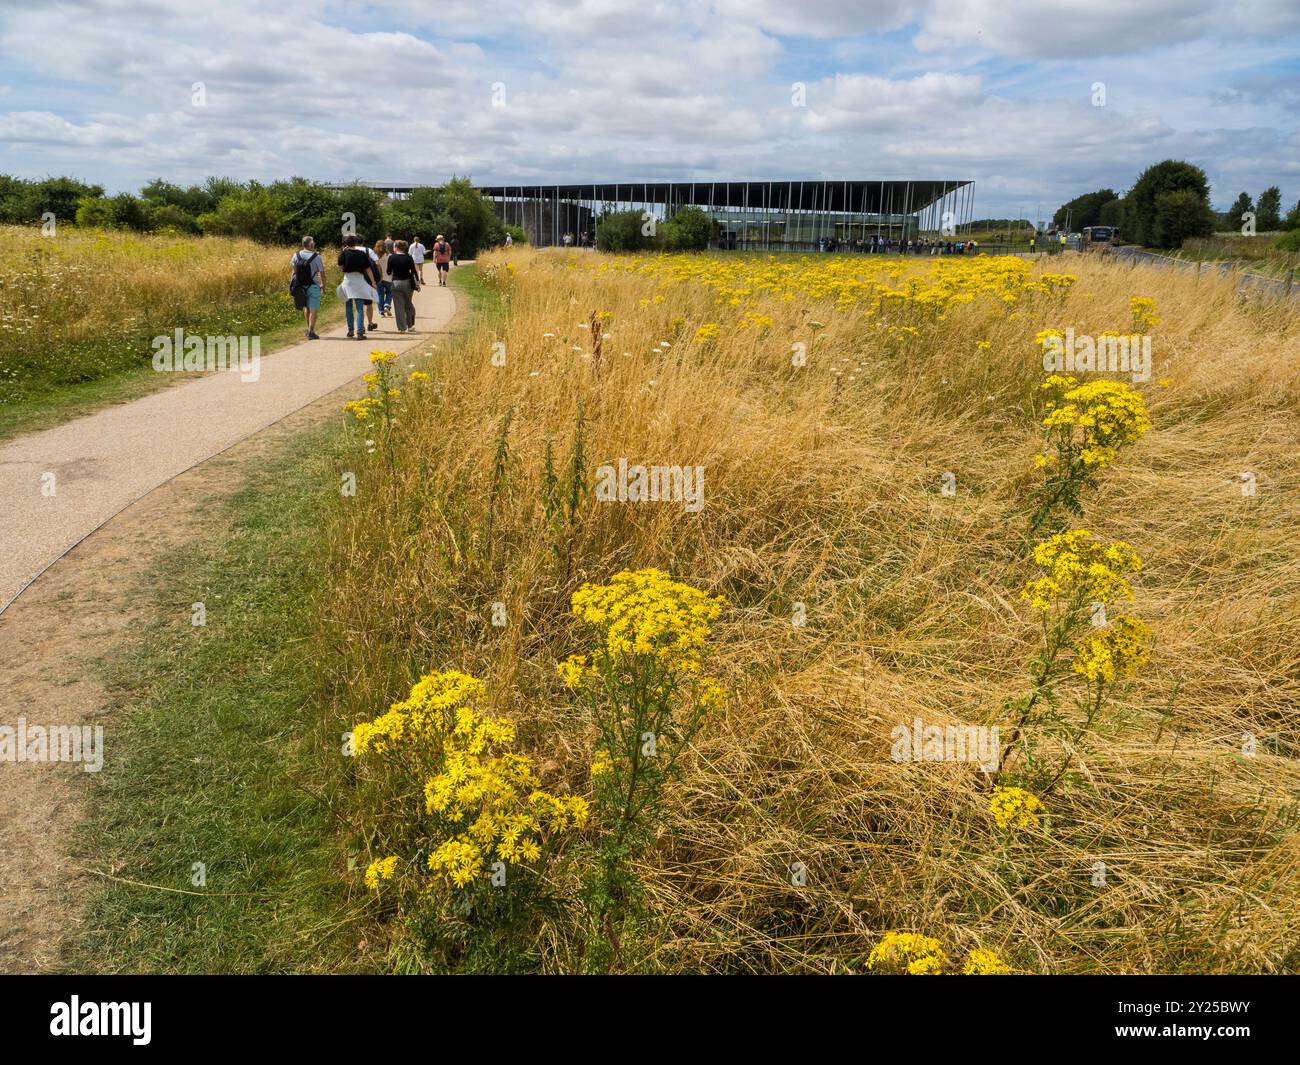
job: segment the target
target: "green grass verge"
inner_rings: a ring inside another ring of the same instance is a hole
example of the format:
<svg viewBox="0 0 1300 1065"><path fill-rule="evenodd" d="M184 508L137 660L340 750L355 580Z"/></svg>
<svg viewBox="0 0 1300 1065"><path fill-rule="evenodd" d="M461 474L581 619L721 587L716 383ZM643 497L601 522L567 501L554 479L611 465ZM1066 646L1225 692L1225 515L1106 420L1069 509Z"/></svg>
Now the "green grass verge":
<svg viewBox="0 0 1300 1065"><path fill-rule="evenodd" d="M480 321L495 323L502 321L507 312L499 290L485 283L482 275L476 265L470 265L454 268L449 273L449 283L459 297L463 297L462 303L468 301L468 317Z"/></svg>
<svg viewBox="0 0 1300 1065"><path fill-rule="evenodd" d="M158 619L107 667L122 709L106 728L106 764L94 783L78 858L81 867L111 875L90 905L86 927L64 961L67 970L85 972L224 972L349 971L366 967L357 950L364 901L348 891L347 865L329 798L347 770L338 746L322 735L317 686L309 652L312 594L323 576L322 531L336 488L345 439L335 421L280 442L268 458L249 464L246 483L204 521L204 540L169 555L147 579ZM205 603L206 626L191 626L191 603ZM206 887L191 883L196 862L206 867Z"/></svg>

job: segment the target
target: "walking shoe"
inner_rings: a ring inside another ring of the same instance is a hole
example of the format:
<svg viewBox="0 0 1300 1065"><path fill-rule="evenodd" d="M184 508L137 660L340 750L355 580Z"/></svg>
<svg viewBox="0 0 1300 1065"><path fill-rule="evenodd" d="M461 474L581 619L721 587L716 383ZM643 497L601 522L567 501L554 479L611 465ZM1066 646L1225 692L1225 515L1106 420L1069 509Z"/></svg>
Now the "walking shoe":
<svg viewBox="0 0 1300 1065"><path fill-rule="evenodd" d="M309 340L316 340L320 339L319 335L313 331L309 331L307 335Z"/></svg>
<svg viewBox="0 0 1300 1065"><path fill-rule="evenodd" d="M358 333L356 339L361 340L366 339L366 333L362 332L363 333Z"/></svg>
<svg viewBox="0 0 1300 1065"><path fill-rule="evenodd" d="M354 336L354 332L350 329L345 336L350 339L355 337Z"/></svg>

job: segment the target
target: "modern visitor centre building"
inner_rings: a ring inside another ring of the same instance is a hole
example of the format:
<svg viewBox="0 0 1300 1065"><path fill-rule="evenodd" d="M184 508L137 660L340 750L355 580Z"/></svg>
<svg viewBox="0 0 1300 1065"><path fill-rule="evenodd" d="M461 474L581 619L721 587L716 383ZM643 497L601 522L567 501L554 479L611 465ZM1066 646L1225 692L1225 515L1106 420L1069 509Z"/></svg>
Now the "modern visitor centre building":
<svg viewBox="0 0 1300 1065"><path fill-rule="evenodd" d="M489 199L504 222L521 227L535 246L557 245L593 233L596 220L605 212L636 210L662 222L687 205L699 208L716 223L715 246L767 250L808 250L827 240L862 241L953 237L972 220L974 197L972 180L770 180L713 182L618 182L563 184L517 184L476 186ZM409 195L415 185L370 183L372 187L397 200Z"/></svg>

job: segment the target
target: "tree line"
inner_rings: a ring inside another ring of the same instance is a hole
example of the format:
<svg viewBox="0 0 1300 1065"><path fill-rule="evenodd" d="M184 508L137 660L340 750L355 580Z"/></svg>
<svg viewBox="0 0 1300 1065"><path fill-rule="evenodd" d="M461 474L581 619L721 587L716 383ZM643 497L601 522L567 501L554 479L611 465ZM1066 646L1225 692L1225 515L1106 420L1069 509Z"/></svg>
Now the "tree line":
<svg viewBox="0 0 1300 1065"><path fill-rule="evenodd" d="M502 243L508 230L516 241L525 239L523 230L503 224L488 201L475 190L467 178L455 178L443 185L415 188L407 199L389 201L383 193L359 183L333 188L298 177L265 184L211 176L204 183L183 187L160 178L143 185L138 194L106 195L103 187L63 176L32 180L0 174L0 223L37 225L51 217L64 224L157 233L161 232L245 237L262 243L295 244L305 235L312 235L322 244L338 244L347 223L359 235L372 242L390 233L403 240L418 235L429 244L438 233L457 236L461 256L472 257L478 250Z"/></svg>
<svg viewBox="0 0 1300 1065"><path fill-rule="evenodd" d="M1294 242L1293 232L1300 229L1300 201L1285 217L1281 216L1281 191L1276 185L1262 192L1256 205L1244 191L1227 214L1221 217L1210 207L1208 178L1202 168L1181 160L1166 160L1145 169L1129 191L1122 195L1109 188L1086 193L1063 204L1053 216L1053 224L1077 230L1098 225L1117 227L1125 241L1155 248L1178 249L1186 239L1211 236L1217 229L1240 232L1247 212L1255 213L1255 232L1287 231L1278 243Z"/></svg>

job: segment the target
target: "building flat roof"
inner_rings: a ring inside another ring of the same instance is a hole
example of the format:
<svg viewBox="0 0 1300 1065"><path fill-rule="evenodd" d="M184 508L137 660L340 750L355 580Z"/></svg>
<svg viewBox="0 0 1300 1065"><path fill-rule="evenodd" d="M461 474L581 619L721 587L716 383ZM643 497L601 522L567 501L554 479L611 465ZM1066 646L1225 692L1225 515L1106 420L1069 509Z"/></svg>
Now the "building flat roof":
<svg viewBox="0 0 1300 1065"><path fill-rule="evenodd" d="M549 199L709 206L717 208L846 212L917 211L974 182L970 180L895 180L795 178L754 181L731 181L512 183L475 186L481 194L493 198ZM360 182L383 192L408 193L420 185L409 183Z"/></svg>

